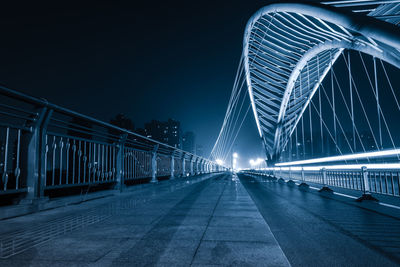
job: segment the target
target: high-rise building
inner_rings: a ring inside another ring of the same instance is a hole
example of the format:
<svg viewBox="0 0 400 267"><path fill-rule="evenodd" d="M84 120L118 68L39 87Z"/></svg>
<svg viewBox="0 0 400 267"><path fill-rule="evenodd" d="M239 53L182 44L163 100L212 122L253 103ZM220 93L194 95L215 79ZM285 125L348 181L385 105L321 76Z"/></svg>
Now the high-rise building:
<svg viewBox="0 0 400 267"><path fill-rule="evenodd" d="M170 119L168 121L164 122L153 120L150 122L145 124L145 130L147 137L169 145L177 148L181 148L180 122Z"/></svg>
<svg viewBox="0 0 400 267"><path fill-rule="evenodd" d="M192 131L188 131L184 133L182 137L182 149L185 151L189 152L193 154L195 154L195 135Z"/></svg>

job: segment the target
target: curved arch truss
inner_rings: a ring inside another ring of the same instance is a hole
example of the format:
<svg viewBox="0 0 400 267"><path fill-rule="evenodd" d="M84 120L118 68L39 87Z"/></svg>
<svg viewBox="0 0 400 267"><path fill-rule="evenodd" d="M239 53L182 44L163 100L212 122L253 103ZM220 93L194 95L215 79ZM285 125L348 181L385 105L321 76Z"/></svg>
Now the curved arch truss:
<svg viewBox="0 0 400 267"><path fill-rule="evenodd" d="M247 25L244 38L244 62L247 84L253 110L259 133L262 138L269 159L273 160L277 158L289 139L307 106L327 73L344 48L357 50L381 59L400 68L400 30L397 26L370 16L351 12L331 6L317 4L277 3L266 6L253 15ZM395 4L397 11L400 4ZM379 14L379 7L374 12Z"/></svg>

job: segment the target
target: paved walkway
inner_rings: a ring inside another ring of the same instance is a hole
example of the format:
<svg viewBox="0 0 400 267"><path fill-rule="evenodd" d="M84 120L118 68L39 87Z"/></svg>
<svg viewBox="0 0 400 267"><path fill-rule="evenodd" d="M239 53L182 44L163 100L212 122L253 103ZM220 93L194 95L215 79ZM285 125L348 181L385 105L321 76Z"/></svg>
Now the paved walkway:
<svg viewBox="0 0 400 267"><path fill-rule="evenodd" d="M356 202L354 198L347 197L342 194L324 193L311 188L300 188L296 185L281 183L265 177L246 175L239 175L242 183L253 199L292 266L400 266L400 211L396 208L389 208L372 201ZM383 199L382 195L378 195L378 199Z"/></svg>
<svg viewBox="0 0 400 267"><path fill-rule="evenodd" d="M0 233L2 242L1 255L8 258L0 260L0 266L144 266L199 266L210 265L265 266L289 266L288 261L254 203L236 176L224 175L204 176L190 180L179 180L162 182L156 185L147 185L134 192L111 198L100 199L77 205L34 214L0 222Z"/></svg>

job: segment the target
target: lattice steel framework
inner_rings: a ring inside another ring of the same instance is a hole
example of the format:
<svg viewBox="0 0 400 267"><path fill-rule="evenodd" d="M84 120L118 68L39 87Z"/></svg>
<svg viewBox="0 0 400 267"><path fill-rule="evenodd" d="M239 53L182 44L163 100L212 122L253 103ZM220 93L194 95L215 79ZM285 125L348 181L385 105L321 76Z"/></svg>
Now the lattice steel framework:
<svg viewBox="0 0 400 267"><path fill-rule="evenodd" d="M246 27L244 38L244 62L247 84L253 110L259 133L263 141L269 160L275 161L289 139L314 94L343 49L357 50L383 60L395 66L400 69L400 28L394 25L399 23L400 4L396 1L375 7L367 16L360 12L354 12L341 8L346 1L328 2L333 5L293 3L277 3L266 6L254 14L250 19ZM358 1L348 1L356 5Z"/></svg>

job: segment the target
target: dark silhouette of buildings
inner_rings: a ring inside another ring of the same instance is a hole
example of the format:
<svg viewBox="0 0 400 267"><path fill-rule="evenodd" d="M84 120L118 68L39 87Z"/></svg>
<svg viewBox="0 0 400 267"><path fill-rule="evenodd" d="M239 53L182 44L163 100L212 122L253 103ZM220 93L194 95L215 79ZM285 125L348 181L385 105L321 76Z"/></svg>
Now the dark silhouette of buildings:
<svg viewBox="0 0 400 267"><path fill-rule="evenodd" d="M168 121L164 122L156 120L152 120L151 122L145 124L145 128L146 136L153 139L177 148L181 148L181 135L180 122L170 119Z"/></svg>

